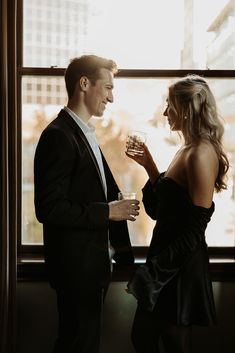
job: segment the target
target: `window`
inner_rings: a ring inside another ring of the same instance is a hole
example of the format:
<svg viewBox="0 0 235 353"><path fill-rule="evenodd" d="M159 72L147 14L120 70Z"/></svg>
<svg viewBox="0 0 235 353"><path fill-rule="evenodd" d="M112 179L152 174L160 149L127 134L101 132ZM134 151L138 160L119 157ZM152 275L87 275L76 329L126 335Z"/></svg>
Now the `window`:
<svg viewBox="0 0 235 353"><path fill-rule="evenodd" d="M115 81L114 103L109 105L103 119L93 121L101 147L122 190L135 190L141 200L141 189L148 177L142 168L124 156L125 140L128 130L137 129L147 132L147 144L158 164L160 170L164 170L177 149L180 142L177 134L171 133L163 114L167 89L172 80L189 72L196 72L206 76L217 100L219 110L224 119L225 125L224 145L229 157L231 167L229 173L228 190L215 196L216 211L207 230L207 241L210 246L235 246L235 172L233 167L235 162L235 142L234 138L235 126L235 1L213 0L213 8L204 0L147 0L143 1L125 0L114 1L108 0L80 0L55 2L50 0L33 1L23 0L23 62L20 70L22 101L22 230L21 244L42 244L42 226L35 220L33 200L33 160L35 149L40 133L66 103L67 98L64 85L63 68L68 65L70 58L87 53L93 53L114 59L121 70ZM141 213L136 222L128 224L133 245L144 246L149 244L153 223L141 208ZM29 34L38 39L38 24L43 19L44 25L40 30L40 42L29 41ZM70 17L72 26L66 26ZM51 17L46 16L52 7ZM39 19L38 12L42 15ZM50 37L51 43L47 44Z"/></svg>

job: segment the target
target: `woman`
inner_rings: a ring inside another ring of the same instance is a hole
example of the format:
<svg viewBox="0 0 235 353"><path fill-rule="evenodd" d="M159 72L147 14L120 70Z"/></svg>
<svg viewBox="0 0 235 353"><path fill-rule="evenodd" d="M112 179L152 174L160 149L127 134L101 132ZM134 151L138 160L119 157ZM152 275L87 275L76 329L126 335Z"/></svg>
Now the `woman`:
<svg viewBox="0 0 235 353"><path fill-rule="evenodd" d="M151 218L157 220L148 252L146 264L140 266L128 284L128 291L137 298L138 304L132 330L132 340L137 353L159 352L159 341L161 337L166 353L187 353L191 351L191 325L206 325L215 324L216 318L211 281L209 277L207 246L205 240L205 230L214 210L213 196L214 190L218 192L226 188L224 178L229 166L228 161L221 144L223 128L218 116L214 97L206 81L199 76L189 75L177 81L169 87L169 91L166 109L164 113L168 120L171 130L181 132L185 141L170 164L166 172L160 173L146 145L142 156L127 155L145 168L148 174L149 179L143 189L143 201L146 211Z"/></svg>

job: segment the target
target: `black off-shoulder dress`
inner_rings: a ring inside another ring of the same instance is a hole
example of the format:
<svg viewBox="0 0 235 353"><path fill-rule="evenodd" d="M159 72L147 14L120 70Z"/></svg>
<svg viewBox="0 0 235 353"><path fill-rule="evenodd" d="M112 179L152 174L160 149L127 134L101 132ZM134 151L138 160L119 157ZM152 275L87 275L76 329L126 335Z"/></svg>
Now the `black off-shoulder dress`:
<svg viewBox="0 0 235 353"><path fill-rule="evenodd" d="M216 317L212 286L209 273L209 263L207 247L205 239L205 230L214 210L214 202L209 209L193 204L186 190L175 181L161 173L154 185L148 181L143 189L143 201L147 214L153 219L157 220L153 233L147 257L146 264L139 267L128 284L129 291L136 297L140 306L153 313L160 320L169 321L179 325L198 325L207 326L216 323Z"/></svg>

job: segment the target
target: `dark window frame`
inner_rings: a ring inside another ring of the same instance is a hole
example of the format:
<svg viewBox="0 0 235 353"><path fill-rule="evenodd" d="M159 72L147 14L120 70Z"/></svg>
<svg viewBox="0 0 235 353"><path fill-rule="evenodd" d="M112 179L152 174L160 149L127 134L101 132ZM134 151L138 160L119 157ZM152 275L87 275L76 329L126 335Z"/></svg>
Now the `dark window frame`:
<svg viewBox="0 0 235 353"><path fill-rule="evenodd" d="M17 126L17 168L19 172L17 187L18 193L17 204L19 212L19 216L17 222L17 231L18 235L17 246L19 260L20 262L23 258L34 259L43 259L43 245L28 245L22 244L22 231L21 227L22 221L22 157L22 126L21 81L24 76L63 76L65 69L63 68L51 67L23 67L23 0L18 0L17 19L17 101L17 114L19 120ZM188 74L196 74L206 78L227 79L235 79L235 70L218 70L182 69L171 70L153 69L149 70L147 69L120 69L116 77L119 78L173 78L182 77ZM235 247L209 247L210 259L230 260L235 260ZM142 259L145 257L147 251L147 247L141 246L132 247L137 258Z"/></svg>

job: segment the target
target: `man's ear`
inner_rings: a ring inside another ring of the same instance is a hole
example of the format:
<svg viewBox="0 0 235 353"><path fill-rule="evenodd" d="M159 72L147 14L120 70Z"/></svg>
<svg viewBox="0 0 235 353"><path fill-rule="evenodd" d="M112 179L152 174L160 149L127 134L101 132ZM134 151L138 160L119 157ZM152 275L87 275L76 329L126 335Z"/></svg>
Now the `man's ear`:
<svg viewBox="0 0 235 353"><path fill-rule="evenodd" d="M87 89L89 85L89 80L86 76L82 76L80 79L80 85L81 91L84 91L84 93Z"/></svg>

